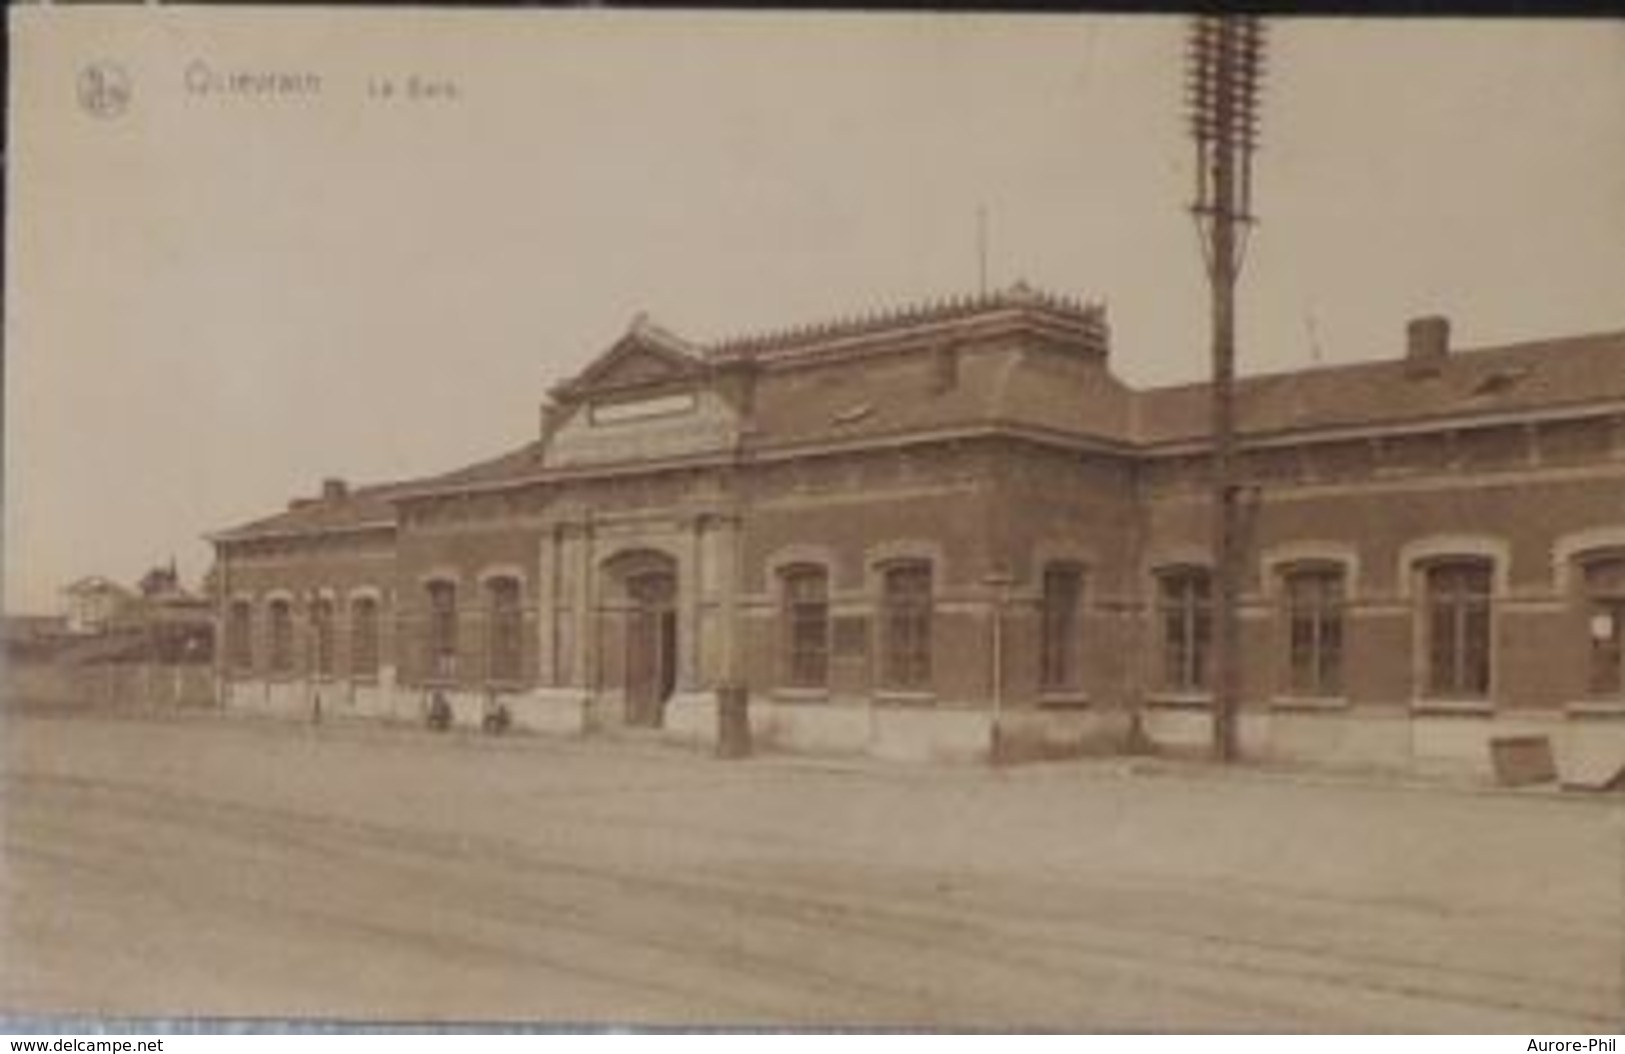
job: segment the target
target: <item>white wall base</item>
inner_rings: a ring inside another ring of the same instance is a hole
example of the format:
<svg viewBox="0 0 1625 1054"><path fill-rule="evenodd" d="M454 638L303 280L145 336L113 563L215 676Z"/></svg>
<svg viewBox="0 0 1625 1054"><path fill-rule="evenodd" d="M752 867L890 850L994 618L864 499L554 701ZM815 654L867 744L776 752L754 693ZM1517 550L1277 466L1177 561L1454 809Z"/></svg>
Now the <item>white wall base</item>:
<svg viewBox="0 0 1625 1054"><path fill-rule="evenodd" d="M529 692L504 697L513 719L513 727L520 730L558 736L580 736L586 731L588 695L583 688L539 688Z"/></svg>
<svg viewBox="0 0 1625 1054"><path fill-rule="evenodd" d="M992 721L991 711L985 710L877 706L872 709L873 731L869 752L879 758L907 761L948 761L985 760L990 756Z"/></svg>

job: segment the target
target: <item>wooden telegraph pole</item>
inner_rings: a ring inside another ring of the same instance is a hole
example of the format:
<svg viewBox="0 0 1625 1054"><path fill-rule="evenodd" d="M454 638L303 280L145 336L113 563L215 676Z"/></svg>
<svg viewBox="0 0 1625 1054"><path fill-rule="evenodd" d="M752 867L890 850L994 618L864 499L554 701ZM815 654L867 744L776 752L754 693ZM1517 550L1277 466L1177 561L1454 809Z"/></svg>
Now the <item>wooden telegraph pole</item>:
<svg viewBox="0 0 1625 1054"><path fill-rule="evenodd" d="M1188 61L1191 130L1197 146L1197 188L1192 210L1201 238L1211 289L1212 378L1213 604L1212 670L1215 757L1224 762L1237 757L1237 713L1241 683L1238 600L1243 568L1239 516L1239 493L1235 454L1235 289L1250 225L1251 158L1257 143L1257 102L1264 54L1264 24L1256 15L1197 16L1191 25Z"/></svg>

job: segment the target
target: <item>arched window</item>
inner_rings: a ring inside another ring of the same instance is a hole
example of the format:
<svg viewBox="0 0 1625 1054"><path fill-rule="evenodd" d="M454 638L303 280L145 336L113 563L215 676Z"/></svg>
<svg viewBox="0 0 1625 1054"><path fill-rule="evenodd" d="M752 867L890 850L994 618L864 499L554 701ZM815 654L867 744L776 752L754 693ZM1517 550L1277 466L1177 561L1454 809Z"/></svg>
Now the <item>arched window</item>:
<svg viewBox="0 0 1625 1054"><path fill-rule="evenodd" d="M1289 695L1300 698L1329 698L1341 696L1343 692L1344 605L1346 594L1345 571L1337 564L1315 563L1290 566L1281 575L1286 636L1285 689Z"/></svg>
<svg viewBox="0 0 1625 1054"><path fill-rule="evenodd" d="M1161 632L1163 684L1167 690L1179 692L1207 691L1211 637L1211 576L1206 569L1186 567L1166 570L1158 575L1158 610Z"/></svg>
<svg viewBox="0 0 1625 1054"><path fill-rule="evenodd" d="M1422 567L1425 604L1426 689L1430 698L1484 699L1489 695L1492 663L1491 601L1493 585L1493 563L1487 559L1471 557L1450 557L1430 561Z"/></svg>
<svg viewBox="0 0 1625 1054"><path fill-rule="evenodd" d="M488 680L510 682L521 680L522 675L523 613L521 599L522 593L520 580L512 577L497 577L489 580L486 587L488 604Z"/></svg>
<svg viewBox="0 0 1625 1054"><path fill-rule="evenodd" d="M334 604L330 599L323 597L313 601L310 608L311 620L312 667L317 676L327 677L334 673L335 655L335 633Z"/></svg>
<svg viewBox="0 0 1625 1054"><path fill-rule="evenodd" d="M1081 605L1083 590L1083 570L1073 564L1051 564L1044 569L1042 581L1040 658L1040 686L1047 691L1074 689L1079 685L1080 671L1078 658Z"/></svg>
<svg viewBox="0 0 1625 1054"><path fill-rule="evenodd" d="M429 676L433 678L449 678L454 676L458 649L458 618L456 586L449 581L437 580L427 585L428 607L428 622L426 640L426 657Z"/></svg>
<svg viewBox="0 0 1625 1054"><path fill-rule="evenodd" d="M269 619L269 669L274 674L290 674L294 668L292 612L290 601L284 598L270 600L268 607Z"/></svg>
<svg viewBox="0 0 1625 1054"><path fill-rule="evenodd" d="M1589 645L1588 690L1592 696L1616 699L1625 694L1625 554L1586 562L1583 571Z"/></svg>
<svg viewBox="0 0 1625 1054"><path fill-rule="evenodd" d="M932 571L929 563L913 561L889 565L883 572L882 621L884 631L881 670L882 687L903 690L922 690L930 687L932 668Z"/></svg>
<svg viewBox="0 0 1625 1054"><path fill-rule="evenodd" d="M365 679L376 677L379 663L379 604L376 598L364 595L353 600L351 604L351 625L350 672L353 677Z"/></svg>
<svg viewBox="0 0 1625 1054"><path fill-rule="evenodd" d="M797 565L783 571L783 624L785 628L785 673L788 686L802 688L825 688L828 681L829 634L828 577L824 569L814 565Z"/></svg>

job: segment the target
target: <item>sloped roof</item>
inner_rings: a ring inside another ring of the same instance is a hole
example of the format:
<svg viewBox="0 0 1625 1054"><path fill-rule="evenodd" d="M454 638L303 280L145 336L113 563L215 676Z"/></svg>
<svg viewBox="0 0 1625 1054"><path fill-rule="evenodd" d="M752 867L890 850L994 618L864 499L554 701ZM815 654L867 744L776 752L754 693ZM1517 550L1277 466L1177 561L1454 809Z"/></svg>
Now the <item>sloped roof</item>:
<svg viewBox="0 0 1625 1054"><path fill-rule="evenodd" d="M299 502L285 511L210 535L213 540L229 540L254 536L391 525L397 520L392 498L410 486L409 482L392 482L350 489L342 498L314 498Z"/></svg>
<svg viewBox="0 0 1625 1054"><path fill-rule="evenodd" d="M991 428L1036 430L1129 450L1201 442L1209 431L1210 389L1206 382L1132 391L1106 369L1107 330L1103 308L1017 286L997 293L697 347L639 317L629 333L577 377L554 390L579 401L597 380L612 389L643 383L639 356L699 379L738 364L755 375L754 405L739 441L756 454ZM1238 379L1238 429L1254 437L1471 419L1625 400L1625 331L1451 352L1421 374L1401 358ZM551 469L544 464L544 441L533 441L499 455L437 475L353 489L342 497L318 499L212 536L217 540L394 525L397 501L418 494L490 487L575 474L637 469L637 463ZM935 351L958 349L953 383L934 383ZM1030 334L1032 341L1000 342L1014 333Z"/></svg>
<svg viewBox="0 0 1625 1054"><path fill-rule="evenodd" d="M1107 335L1103 305L1034 288L1019 280L1009 287L980 293L899 306L880 311L755 334L747 334L724 339L704 349L705 356L714 361L778 358L837 350L873 337L891 338L906 330L966 321L979 316L1016 311L1046 314L1076 324L1104 346Z"/></svg>
<svg viewBox="0 0 1625 1054"><path fill-rule="evenodd" d="M1023 426L1112 441L1129 438L1129 392L1098 363L1060 353L1005 354L974 352L959 356L954 383L937 386L932 383L933 362L927 355L874 360L859 367L785 372L766 375L757 389L753 446L759 450L984 427Z"/></svg>
<svg viewBox="0 0 1625 1054"><path fill-rule="evenodd" d="M429 476L398 485L394 497L405 497L419 491L437 491L462 487L476 487L486 484L530 477L542 472L543 443L534 440L514 450L439 475Z"/></svg>
<svg viewBox="0 0 1625 1054"><path fill-rule="evenodd" d="M63 588L62 592L75 595L97 592L111 592L124 596L133 596L135 591L101 575L89 575L76 580Z"/></svg>
<svg viewBox="0 0 1625 1054"><path fill-rule="evenodd" d="M1418 424L1430 421L1554 409L1608 400L1625 400L1625 335L1624 331L1450 352L1428 372L1413 377L1402 358L1240 378L1237 385L1237 425L1240 432L1259 436L1297 431ZM1210 387L1206 382L1146 390L1136 397L1137 440L1150 444L1203 439L1209 432Z"/></svg>

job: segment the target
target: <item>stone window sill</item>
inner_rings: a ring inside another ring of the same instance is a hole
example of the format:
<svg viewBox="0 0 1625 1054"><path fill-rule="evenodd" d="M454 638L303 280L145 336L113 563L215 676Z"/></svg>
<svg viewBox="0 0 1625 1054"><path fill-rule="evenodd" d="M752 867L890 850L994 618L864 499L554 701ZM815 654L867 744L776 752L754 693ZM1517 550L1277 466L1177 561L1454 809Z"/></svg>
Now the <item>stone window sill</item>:
<svg viewBox="0 0 1625 1054"><path fill-rule="evenodd" d="M928 708L936 705L937 699L935 693L926 691L882 690L875 693L873 699L875 704L883 706Z"/></svg>
<svg viewBox="0 0 1625 1054"><path fill-rule="evenodd" d="M1340 696L1332 696L1320 697L1283 695L1274 697L1270 702L1270 709L1284 711L1299 711L1318 712L1347 710L1349 704L1348 698Z"/></svg>
<svg viewBox="0 0 1625 1054"><path fill-rule="evenodd" d="M1090 698L1087 692L1076 690L1050 690L1039 693L1038 704L1040 708L1051 709L1086 708L1090 705Z"/></svg>
<svg viewBox="0 0 1625 1054"><path fill-rule="evenodd" d="M770 698L776 702L820 704L828 702L830 697L827 689L802 687L776 687L770 691Z"/></svg>
<svg viewBox="0 0 1625 1054"><path fill-rule="evenodd" d="M1210 693L1204 692L1193 693L1166 691L1149 695L1146 699L1147 704L1156 707L1186 709L1211 709L1213 699Z"/></svg>
<svg viewBox="0 0 1625 1054"><path fill-rule="evenodd" d="M1492 716L1494 712L1494 703L1486 699L1417 699L1412 701L1411 708L1413 713L1447 716Z"/></svg>
<svg viewBox="0 0 1625 1054"><path fill-rule="evenodd" d="M1584 717L1590 716L1603 717L1625 717L1625 699L1594 698L1569 702L1564 707L1564 711L1567 716Z"/></svg>

